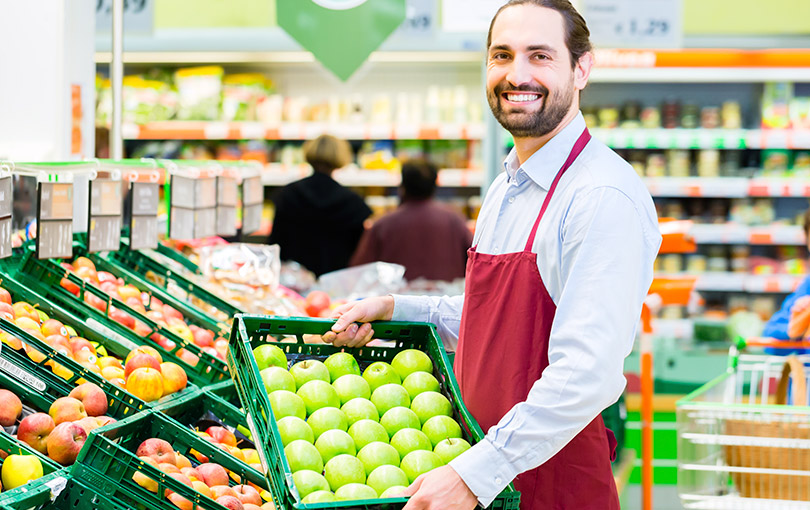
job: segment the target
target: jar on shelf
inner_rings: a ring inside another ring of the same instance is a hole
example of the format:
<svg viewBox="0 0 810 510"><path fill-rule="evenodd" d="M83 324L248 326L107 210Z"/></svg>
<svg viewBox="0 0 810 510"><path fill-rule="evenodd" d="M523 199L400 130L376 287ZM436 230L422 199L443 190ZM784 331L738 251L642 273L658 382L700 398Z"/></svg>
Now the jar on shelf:
<svg viewBox="0 0 810 510"><path fill-rule="evenodd" d="M683 263L682 256L678 254L665 254L662 259L662 271L666 273L679 273L683 271Z"/></svg>
<svg viewBox="0 0 810 510"><path fill-rule="evenodd" d="M676 149L666 151L667 167L669 171L669 175L673 177L688 177L690 174L690 153L688 150Z"/></svg>
<svg viewBox="0 0 810 510"><path fill-rule="evenodd" d="M699 127L700 119L700 110L698 105L692 103L684 104L681 110L680 124L682 128L689 129L695 129Z"/></svg>
<svg viewBox="0 0 810 510"><path fill-rule="evenodd" d="M598 109L592 106L582 107L582 114L587 127L592 128L599 128L599 120Z"/></svg>
<svg viewBox="0 0 810 510"><path fill-rule="evenodd" d="M748 272L748 262L750 255L750 247L746 245L736 245L731 247L731 271L737 273L744 273Z"/></svg>
<svg viewBox="0 0 810 510"><path fill-rule="evenodd" d="M724 272L728 271L728 263L724 247L720 246L712 246L709 250L707 261L707 270L713 272Z"/></svg>
<svg viewBox="0 0 810 510"><path fill-rule="evenodd" d="M725 129L740 129L742 126L742 117L740 105L737 101L725 101L722 106L720 115L721 117L722 127Z"/></svg>
<svg viewBox="0 0 810 510"><path fill-rule="evenodd" d="M606 106L601 108L598 113L599 119L599 127L609 129L617 128L619 124L619 111L617 107L610 105L612 106Z"/></svg>
<svg viewBox="0 0 810 510"><path fill-rule="evenodd" d="M697 172L699 177L718 177L720 174L720 151L716 149L701 149L698 154Z"/></svg>
<svg viewBox="0 0 810 510"><path fill-rule="evenodd" d="M646 129L657 129L661 128L661 114L658 108L653 106L643 108L640 114L640 119L642 127Z"/></svg>
<svg viewBox="0 0 810 510"><path fill-rule="evenodd" d="M673 99L669 98L663 103L661 111L662 121L663 128L670 129L677 128L681 126L680 104L677 99Z"/></svg>
<svg viewBox="0 0 810 510"><path fill-rule="evenodd" d="M665 176L666 170L666 161L663 154L658 153L654 153L648 155L645 171L647 177L661 177Z"/></svg>
<svg viewBox="0 0 810 510"><path fill-rule="evenodd" d="M708 268L707 259L706 255L696 254L691 254L687 256L686 272L698 274L706 272Z"/></svg>
<svg viewBox="0 0 810 510"><path fill-rule="evenodd" d="M735 177L740 175L741 169L742 151L736 150L724 150L721 155L721 175L728 177Z"/></svg>
<svg viewBox="0 0 810 510"><path fill-rule="evenodd" d="M700 122L701 127L705 129L714 129L719 128L721 124L720 109L715 106L706 106L701 109Z"/></svg>
<svg viewBox="0 0 810 510"><path fill-rule="evenodd" d="M637 101L629 101L623 104L621 114L621 127L623 128L632 129L640 127L641 123L640 124L641 104Z"/></svg>

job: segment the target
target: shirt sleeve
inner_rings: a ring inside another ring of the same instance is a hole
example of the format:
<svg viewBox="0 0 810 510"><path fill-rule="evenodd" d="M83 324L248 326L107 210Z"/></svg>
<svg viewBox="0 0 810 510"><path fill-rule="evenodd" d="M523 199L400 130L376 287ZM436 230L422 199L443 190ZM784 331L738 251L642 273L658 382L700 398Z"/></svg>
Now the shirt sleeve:
<svg viewBox="0 0 810 510"><path fill-rule="evenodd" d="M428 322L436 325L439 334L447 351L455 351L458 343L459 330L464 294L455 296L444 296L440 297L426 296L394 295L394 308L392 320L407 321Z"/></svg>
<svg viewBox="0 0 810 510"><path fill-rule="evenodd" d="M477 497L485 508L509 482L519 474L540 466L556 454L605 408L617 400L624 388L623 361L632 348L643 302L653 278L653 264L661 239L656 227L623 192L604 186L578 198L565 216L560 233L562 240L560 270L563 284L549 339L549 365L532 387L526 400L514 406L486 435L485 439L450 463Z"/></svg>
<svg viewBox="0 0 810 510"><path fill-rule="evenodd" d="M810 278L808 276L796 290L785 299L781 307L769 320L764 327L763 336L775 338L781 340L789 340L788 329L792 308L798 298L810 294Z"/></svg>

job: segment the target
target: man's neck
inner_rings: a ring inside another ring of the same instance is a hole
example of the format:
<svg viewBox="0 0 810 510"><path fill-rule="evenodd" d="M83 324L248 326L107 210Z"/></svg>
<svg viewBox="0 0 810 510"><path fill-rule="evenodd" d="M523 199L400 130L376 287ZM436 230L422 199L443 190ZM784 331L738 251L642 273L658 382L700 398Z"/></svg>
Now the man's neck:
<svg viewBox="0 0 810 510"><path fill-rule="evenodd" d="M540 137L532 137L514 138L515 147L518 159L520 165L524 164L534 153L540 149L554 137L558 134L575 119L579 112L578 104L574 104L564 118L554 130Z"/></svg>

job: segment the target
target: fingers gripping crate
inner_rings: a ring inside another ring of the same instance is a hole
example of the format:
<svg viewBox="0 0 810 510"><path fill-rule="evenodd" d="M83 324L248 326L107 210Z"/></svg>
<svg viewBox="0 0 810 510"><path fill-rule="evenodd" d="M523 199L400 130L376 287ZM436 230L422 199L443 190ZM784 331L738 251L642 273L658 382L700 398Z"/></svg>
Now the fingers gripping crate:
<svg viewBox="0 0 810 510"><path fill-rule="evenodd" d="M99 429L90 438L81 453L74 468L73 475L89 486L94 487L101 496L118 502L129 508L144 508L152 510L168 510L177 508L163 496L167 489L177 493L192 503L193 509L220 510L224 508L210 498L185 485L152 465L139 459L135 453L145 439L158 438L169 442L173 449L189 459L193 467L197 466L194 450L232 473L229 485L238 485L236 478L243 483L252 483L267 491L266 481L225 451L158 411L148 411ZM153 490L146 489L132 478L137 472L144 485L152 485Z"/></svg>
<svg viewBox="0 0 810 510"><path fill-rule="evenodd" d="M302 507L293 483L289 464L284 453L281 439L253 352L254 348L265 343L276 345L284 351L290 364L306 359L323 359L336 352L344 351L353 355L362 368L372 362L381 361L390 362L398 352L407 349L417 349L426 353L433 363L434 375L439 382L441 391L451 402L454 417L461 426L464 438L473 445L483 438L484 434L464 404L445 351L433 325L424 323L380 322L372 324L375 338L394 341L394 347L339 348L328 344L304 343L304 335L321 335L330 330L335 321L304 318L246 315L236 315L229 346L228 361L238 394L246 411L249 425L275 497L281 508L289 509ZM402 508L406 501L403 497L383 500L363 500L314 505L313 508L353 508L357 509ZM517 509L519 505L519 494L510 484L489 507L495 509Z"/></svg>
<svg viewBox="0 0 810 510"><path fill-rule="evenodd" d="M120 339L132 346L147 345L157 350L166 361L171 361L183 367L192 383L199 386L230 379L225 362L206 352L191 341L181 337L171 330L158 324L150 318L117 299L108 295L94 285L84 281L60 266L35 259L32 251L25 254L20 269L11 274L12 278L77 317L84 317L86 322L94 329L105 335ZM144 325L146 329L141 335L111 317L115 308ZM64 286L74 285L77 295L69 291ZM163 337L168 341L162 345L155 339L159 336ZM92 301L95 306L91 306L87 301Z"/></svg>
<svg viewBox="0 0 810 510"><path fill-rule="evenodd" d="M783 357L771 356L741 355L736 367L695 391L677 404L679 469L678 482L682 502L686 508L742 508L749 509L810 508L810 407L805 389L808 381L804 366L810 363L810 355L792 359L786 364ZM785 405L792 400L795 405Z"/></svg>

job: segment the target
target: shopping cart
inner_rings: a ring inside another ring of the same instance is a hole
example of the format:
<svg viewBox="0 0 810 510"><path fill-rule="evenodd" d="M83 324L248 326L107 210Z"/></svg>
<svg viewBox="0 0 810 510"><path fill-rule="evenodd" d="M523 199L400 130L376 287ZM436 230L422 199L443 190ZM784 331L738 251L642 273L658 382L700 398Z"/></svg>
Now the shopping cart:
<svg viewBox="0 0 810 510"><path fill-rule="evenodd" d="M677 402L678 449L678 488L682 504L687 509L772 510L810 510L810 403L807 392L810 355L774 356L741 353L736 345L730 351L728 371ZM786 342L778 342L771 339L754 339L747 342L747 346L786 347ZM790 342L793 347L809 347L810 342Z"/></svg>

